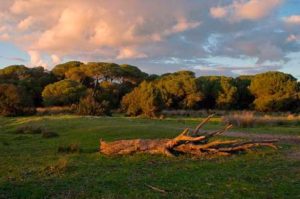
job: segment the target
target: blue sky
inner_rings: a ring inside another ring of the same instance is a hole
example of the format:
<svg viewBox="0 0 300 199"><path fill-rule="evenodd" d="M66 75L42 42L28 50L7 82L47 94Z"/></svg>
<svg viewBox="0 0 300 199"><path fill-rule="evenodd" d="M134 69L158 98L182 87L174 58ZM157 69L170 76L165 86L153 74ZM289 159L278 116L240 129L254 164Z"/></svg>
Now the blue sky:
<svg viewBox="0 0 300 199"><path fill-rule="evenodd" d="M25 52L27 51L22 50L10 42L6 42L2 41L1 43L0 41L0 53L1 51L0 58L0 64L2 67L4 66L16 64L27 64L30 59L29 55Z"/></svg>
<svg viewBox="0 0 300 199"><path fill-rule="evenodd" d="M119 63L129 63L137 66L149 73L162 73L180 70L193 70L199 75L223 75L234 76L246 74L254 74L272 70L277 70L293 74L296 78L300 78L300 0L221 0L217 1L205 0L175 0L165 1L129 0L125 2L121 0L108 1L92 0L81 1L75 0L71 2L66 0L56 1L30 0L2 0L0 7L0 68L14 64L24 64L30 67L41 65L49 69L59 63L71 60L90 61L107 61Z"/></svg>

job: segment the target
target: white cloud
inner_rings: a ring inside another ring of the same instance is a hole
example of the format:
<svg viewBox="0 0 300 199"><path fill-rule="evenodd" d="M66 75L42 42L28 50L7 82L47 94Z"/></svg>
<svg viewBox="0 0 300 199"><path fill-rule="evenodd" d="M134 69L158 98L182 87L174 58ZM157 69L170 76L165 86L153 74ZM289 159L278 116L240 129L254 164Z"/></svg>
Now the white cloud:
<svg viewBox="0 0 300 199"><path fill-rule="evenodd" d="M217 18L224 18L227 14L227 9L222 7L212 7L210 10L210 15L211 13L212 17Z"/></svg>
<svg viewBox="0 0 300 199"><path fill-rule="evenodd" d="M167 35L171 35L170 34L183 32L187 30L196 28L202 23L198 22L192 22L194 21L189 22L185 20L187 19L179 19L176 25L175 25L170 29L172 30L168 30L164 33Z"/></svg>
<svg viewBox="0 0 300 199"><path fill-rule="evenodd" d="M279 6L282 2L282 0L234 0L231 4L221 7L222 6L212 7L210 10L210 14L215 18L224 18L232 22L238 22L244 20L254 20L252 21L258 20L269 15L272 11L274 9Z"/></svg>
<svg viewBox="0 0 300 199"><path fill-rule="evenodd" d="M0 34L0 41L7 41L11 38L10 37L7 33L2 33L4 34Z"/></svg>
<svg viewBox="0 0 300 199"><path fill-rule="evenodd" d="M56 65L62 62L61 61L61 60L59 56L53 54L52 56L51 54L51 59L53 64Z"/></svg>
<svg viewBox="0 0 300 199"><path fill-rule="evenodd" d="M30 55L31 66L39 66L48 67L48 64L44 62L42 58L41 57L40 53L36 51L28 51L29 57Z"/></svg>
<svg viewBox="0 0 300 199"><path fill-rule="evenodd" d="M291 15L293 16L286 17L283 19L287 24L296 25L300 25L300 15Z"/></svg>
<svg viewBox="0 0 300 199"><path fill-rule="evenodd" d="M147 56L146 54L142 53L139 52L132 48L125 48L121 49L117 57L117 59L123 59L138 58L146 58Z"/></svg>
<svg viewBox="0 0 300 199"><path fill-rule="evenodd" d="M16 26L21 30L27 30L34 22L34 21L33 17L30 16L26 18L19 22L20 23Z"/></svg>
<svg viewBox="0 0 300 199"><path fill-rule="evenodd" d="M288 42L293 42L300 41L300 35L291 34L291 36L290 34L286 40Z"/></svg>

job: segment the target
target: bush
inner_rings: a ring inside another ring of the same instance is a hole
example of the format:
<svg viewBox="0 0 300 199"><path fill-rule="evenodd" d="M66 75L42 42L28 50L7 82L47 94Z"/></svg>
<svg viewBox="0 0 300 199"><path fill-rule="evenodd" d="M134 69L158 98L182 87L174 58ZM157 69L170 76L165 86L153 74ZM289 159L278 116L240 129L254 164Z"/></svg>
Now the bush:
<svg viewBox="0 0 300 199"><path fill-rule="evenodd" d="M16 134L41 134L42 138L51 138L59 136L57 133L50 131L47 130L40 127L30 126L23 126L16 129Z"/></svg>
<svg viewBox="0 0 300 199"><path fill-rule="evenodd" d="M25 126L23 126L16 129L16 131L17 134L41 134L43 130L42 129L41 127Z"/></svg>
<svg viewBox="0 0 300 199"><path fill-rule="evenodd" d="M57 133L49 131L43 131L42 134L42 138L52 138L60 136L57 134Z"/></svg>
<svg viewBox="0 0 300 199"><path fill-rule="evenodd" d="M61 153L76 153L80 152L80 146L77 144L70 144L66 146L59 146L58 148L58 152Z"/></svg>
<svg viewBox="0 0 300 199"><path fill-rule="evenodd" d="M35 113L35 109L32 105L32 101L28 95L22 90L16 86L12 84L0 84L0 115L5 116L10 116L27 115Z"/></svg>
<svg viewBox="0 0 300 199"><path fill-rule="evenodd" d="M89 94L85 97L81 99L78 105L76 105L76 110L77 114L82 115L102 116L106 115L110 117L111 113L108 101L103 100L100 102L96 100L96 99L91 92L90 94Z"/></svg>

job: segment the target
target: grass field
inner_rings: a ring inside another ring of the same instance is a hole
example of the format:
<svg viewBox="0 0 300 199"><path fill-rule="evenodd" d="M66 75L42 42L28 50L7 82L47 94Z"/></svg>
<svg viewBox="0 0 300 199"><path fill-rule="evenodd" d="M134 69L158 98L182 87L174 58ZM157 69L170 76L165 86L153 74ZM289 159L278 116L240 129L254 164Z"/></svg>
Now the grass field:
<svg viewBox="0 0 300 199"><path fill-rule="evenodd" d="M168 158L160 156L142 155L137 155L122 157L106 157L98 153L99 138L109 141L119 139L142 138L155 138L174 137L185 127L195 127L201 118L177 118L161 120L153 120L136 118L114 117L99 118L95 117L84 117L65 115L54 116L6 118L0 118L0 198L300 198L300 146L295 144L281 144L279 150L275 151L270 149L260 149L252 153L208 160L202 159L195 159L188 157ZM242 131L257 134L262 133L292 135L300 135L300 126L279 126L277 127L261 127L241 129L233 129L233 131ZM39 134L16 134L16 128L29 125L41 127L59 134L59 137L45 139ZM57 148L71 144L79 146L81 152L69 153L59 153ZM218 117L207 125L206 129L216 129L222 126ZM149 188L147 184L167 191L167 193L161 193Z"/></svg>

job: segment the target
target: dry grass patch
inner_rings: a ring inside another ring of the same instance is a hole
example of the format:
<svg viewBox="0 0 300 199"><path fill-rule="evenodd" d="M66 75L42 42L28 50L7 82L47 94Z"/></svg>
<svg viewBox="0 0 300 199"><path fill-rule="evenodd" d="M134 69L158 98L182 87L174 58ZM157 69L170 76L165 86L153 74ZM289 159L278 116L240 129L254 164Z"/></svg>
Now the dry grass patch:
<svg viewBox="0 0 300 199"><path fill-rule="evenodd" d="M73 114L75 112L74 107L70 106L52 106L50 107L40 107L36 109L37 111L37 115L41 116L45 115L49 115L66 114Z"/></svg>
<svg viewBox="0 0 300 199"><path fill-rule="evenodd" d="M268 114L262 115L257 115L253 112L236 112L238 113L233 113L226 116L223 116L222 119L223 123L229 123L234 125L235 126L245 128L249 127L262 126L271 126L290 125L299 125L300 123L300 116L291 114L289 114L285 116L280 116L266 115Z"/></svg>
<svg viewBox="0 0 300 199"><path fill-rule="evenodd" d="M65 158L60 158L55 164L48 166L43 170L44 173L48 175L60 175L66 171L68 169L69 165L68 160Z"/></svg>

